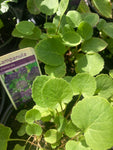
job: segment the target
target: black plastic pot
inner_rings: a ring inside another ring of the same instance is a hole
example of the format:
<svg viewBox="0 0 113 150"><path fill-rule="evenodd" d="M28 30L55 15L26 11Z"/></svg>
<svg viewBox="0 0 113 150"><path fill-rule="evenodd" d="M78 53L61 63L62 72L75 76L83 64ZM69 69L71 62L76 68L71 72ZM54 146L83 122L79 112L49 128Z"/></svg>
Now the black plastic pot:
<svg viewBox="0 0 113 150"><path fill-rule="evenodd" d="M8 11L9 12L3 13L0 17L0 18L2 21L4 25L0 30L0 55L2 55L14 50L16 45L17 45L17 38L13 38L11 34L15 26L15 24L19 22L20 21L16 18L14 20L15 15L16 16L15 13L11 7L10 8Z"/></svg>
<svg viewBox="0 0 113 150"><path fill-rule="evenodd" d="M0 56L8 53L18 49L18 45L20 40L19 38L16 38L12 36L12 32L15 27L16 24L20 22L18 21L21 21L22 20L23 12L25 5L25 0L21 1L17 2L19 3L9 3L9 7L8 11L4 13L1 16L0 14L0 19L1 19L4 25L0 30Z"/></svg>
<svg viewBox="0 0 113 150"><path fill-rule="evenodd" d="M11 114L14 110L13 105L11 103L2 115L0 121L0 123L4 124L5 126L6 124L8 119Z"/></svg>
<svg viewBox="0 0 113 150"><path fill-rule="evenodd" d="M0 85L0 123L6 124L4 123L6 123L8 118L10 115L10 113L13 112L9 110L14 110L13 105L12 105L10 100L9 99L8 95L6 94L5 90L1 84Z"/></svg>
<svg viewBox="0 0 113 150"><path fill-rule="evenodd" d="M2 106L2 111L0 119L0 123L5 124L3 125L7 125L8 121L8 119L9 121L12 114L13 118L15 118L17 113L21 110L24 109L29 109L33 107L35 103L32 101L32 99L29 101L25 103L22 104L24 105L19 105L21 106L17 108L19 109L15 110L14 107L8 98L5 92L3 99L4 97L4 101L2 105L5 104L3 108ZM8 102L6 105L6 100Z"/></svg>

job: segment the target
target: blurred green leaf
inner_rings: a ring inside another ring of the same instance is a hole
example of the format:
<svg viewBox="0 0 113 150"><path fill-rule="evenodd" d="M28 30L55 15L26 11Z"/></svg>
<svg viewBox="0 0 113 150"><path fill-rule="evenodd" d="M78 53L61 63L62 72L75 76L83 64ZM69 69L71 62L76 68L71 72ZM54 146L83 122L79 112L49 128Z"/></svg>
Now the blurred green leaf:
<svg viewBox="0 0 113 150"><path fill-rule="evenodd" d="M40 136L42 133L42 129L39 125L34 123L35 124L28 124L26 127L26 133L31 136L32 135Z"/></svg>
<svg viewBox="0 0 113 150"><path fill-rule="evenodd" d="M66 65L65 64L58 66L54 67L54 66L45 65L45 71L48 75L52 75L56 77L63 77L65 75L66 71Z"/></svg>
<svg viewBox="0 0 113 150"><path fill-rule="evenodd" d="M99 38L92 37L92 38L84 42L81 47L82 51L89 54L98 52L104 50L107 46L108 44L103 40Z"/></svg>
<svg viewBox="0 0 113 150"><path fill-rule="evenodd" d="M44 137L45 141L51 144L53 144L57 142L58 142L58 141L61 137L61 133L60 133L55 129L50 129L45 133Z"/></svg>
<svg viewBox="0 0 113 150"><path fill-rule="evenodd" d="M68 12L66 15L66 18L67 22L70 26L74 28L78 27L81 22L82 22L82 18L81 14L77 11L73 10L69 11Z"/></svg>
<svg viewBox="0 0 113 150"><path fill-rule="evenodd" d="M110 0L92 0L94 5L101 15L106 16L104 17L111 18L112 16L112 8Z"/></svg>
<svg viewBox="0 0 113 150"><path fill-rule="evenodd" d="M102 57L97 53L93 53L95 54L89 55L88 54L81 56L82 57L78 58L77 63L75 69L77 73L87 72L88 73L94 76L95 75L99 74L102 70L104 66L104 61Z"/></svg>
<svg viewBox="0 0 113 150"><path fill-rule="evenodd" d="M71 117L73 123L84 132L85 139L88 146L90 146L91 149L98 150L105 150L111 148L113 145L113 138L112 140L113 134L113 109L110 103L105 99L101 97L97 96L91 96L93 97L88 97L77 103L75 107L74 105L72 112ZM102 140L99 140L100 139Z"/></svg>
<svg viewBox="0 0 113 150"><path fill-rule="evenodd" d="M30 124L32 124L36 121L41 119L41 113L36 109L31 109L27 111L25 117L26 122Z"/></svg>
<svg viewBox="0 0 113 150"><path fill-rule="evenodd" d="M61 78L51 78L51 79L47 81L43 87L42 92L43 99L47 106L51 108L51 107L55 107L57 103L58 104L59 103L60 105L63 101L65 103L69 103L71 101L73 94L73 92L70 84L63 79Z"/></svg>
<svg viewBox="0 0 113 150"><path fill-rule="evenodd" d="M16 120L21 123L25 123L26 122L25 119L25 115L27 111L26 109L21 109L23 110L20 110L16 116Z"/></svg>
<svg viewBox="0 0 113 150"><path fill-rule="evenodd" d="M95 93L96 87L96 83L95 78L90 75L91 74L85 73L80 73L78 74L72 78L71 83L73 90L74 94L77 95L82 94L84 97L91 96Z"/></svg>
<svg viewBox="0 0 113 150"><path fill-rule="evenodd" d="M81 36L83 39L84 40L88 40L92 37L93 33L93 29L91 25L88 23L84 21L80 23L78 27L77 31Z"/></svg>

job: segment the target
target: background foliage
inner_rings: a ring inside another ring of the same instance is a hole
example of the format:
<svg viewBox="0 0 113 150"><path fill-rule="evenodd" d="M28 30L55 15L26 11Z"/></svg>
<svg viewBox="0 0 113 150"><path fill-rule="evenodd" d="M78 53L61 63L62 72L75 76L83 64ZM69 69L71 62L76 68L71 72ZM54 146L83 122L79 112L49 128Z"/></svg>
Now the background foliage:
<svg viewBox="0 0 113 150"><path fill-rule="evenodd" d="M19 45L20 48L29 47L34 47L36 54L41 66L43 63L42 71L43 69L44 74L35 78L32 87L32 97L36 105L31 109L27 111L25 110L20 111L16 118L22 125L17 134L22 136L26 133L30 136L27 140L25 145L21 146L17 144L14 148L14 150L18 150L19 149L24 150L28 143L32 146L29 147L31 150L34 145L37 149L41 150L45 149L66 150L106 150L112 148L113 144L113 90L113 69L111 61L113 57L113 39L112 6L112 1L108 0L103 0L81 1L77 9L69 9L69 0L27 0L27 8L30 13L36 16L42 15L45 20L44 24L39 26L33 22L26 20L24 20L18 23L12 33L13 36L22 39ZM0 137L2 147L4 142L6 143L2 150L6 150L8 141L15 140L9 138L11 132L10 128L1 125L0 129L2 128L5 136L6 130L10 131L7 139L6 137L4 141Z"/></svg>

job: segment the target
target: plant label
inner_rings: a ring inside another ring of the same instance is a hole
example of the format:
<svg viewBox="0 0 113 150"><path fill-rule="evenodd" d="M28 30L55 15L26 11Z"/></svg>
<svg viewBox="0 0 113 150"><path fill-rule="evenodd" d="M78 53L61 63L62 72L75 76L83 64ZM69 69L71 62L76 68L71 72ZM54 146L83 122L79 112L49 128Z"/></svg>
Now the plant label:
<svg viewBox="0 0 113 150"><path fill-rule="evenodd" d="M34 49L29 47L30 48L26 48L1 56L0 59L0 79L12 103L15 108L16 109L22 105L26 102L32 99L31 96L31 88L33 81L35 78L35 77L40 75L41 74L40 69L35 53Z"/></svg>

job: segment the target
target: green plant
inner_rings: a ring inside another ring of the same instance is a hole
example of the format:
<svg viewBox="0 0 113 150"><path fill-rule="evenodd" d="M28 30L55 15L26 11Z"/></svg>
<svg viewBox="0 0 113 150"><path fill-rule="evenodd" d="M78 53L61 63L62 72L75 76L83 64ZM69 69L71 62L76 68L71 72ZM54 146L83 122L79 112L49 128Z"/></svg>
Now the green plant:
<svg viewBox="0 0 113 150"><path fill-rule="evenodd" d="M8 11L9 7L8 3L11 2L16 2L17 4L18 0L1 0L0 3L0 14L4 13Z"/></svg>
<svg viewBox="0 0 113 150"><path fill-rule="evenodd" d="M24 150L30 143L29 150L34 146L40 150L52 149L59 150L100 150L107 150L113 146L113 106L112 108L113 100L113 70L112 66L106 64L106 59L110 61L113 57L113 23L99 17L98 14L90 12L82 12L81 6L76 10L71 10L65 13L68 6L69 0L63 0L59 1L47 0L34 1L28 0L27 5L30 12L36 15L41 12L46 15L46 21L43 26L39 27L28 21L22 21L18 24L16 26L12 34L16 37L23 38L20 44L20 48L27 47L34 47L38 60L44 64L45 75L38 76L34 81L32 87L32 98L36 104L32 109L20 111L16 118L22 125L18 133L19 137L26 133L30 136L27 140L19 139L10 139L11 129L0 124L0 144L3 150L6 150L7 145L7 141L19 140L25 142L25 145L16 145L13 150ZM99 3L100 8L101 11L106 4L107 9L111 9L109 0L103 1ZM111 10L107 12L110 13L107 17L111 17ZM50 22L47 17L52 15ZM101 8L100 3L103 4ZM96 0L92 2L96 2Z"/></svg>

